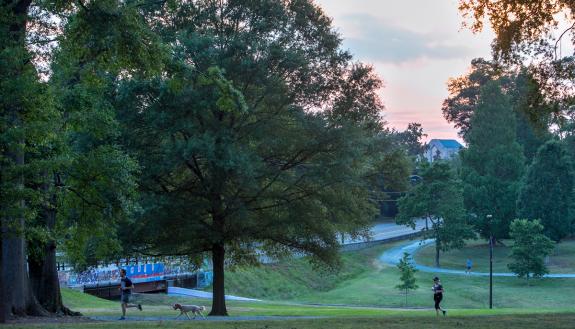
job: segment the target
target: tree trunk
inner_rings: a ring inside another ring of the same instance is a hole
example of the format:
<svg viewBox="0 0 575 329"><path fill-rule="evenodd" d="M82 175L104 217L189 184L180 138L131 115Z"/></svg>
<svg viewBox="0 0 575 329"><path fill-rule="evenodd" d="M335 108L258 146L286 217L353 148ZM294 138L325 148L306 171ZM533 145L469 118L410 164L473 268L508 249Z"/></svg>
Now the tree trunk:
<svg viewBox="0 0 575 329"><path fill-rule="evenodd" d="M11 214L0 218L2 234L2 266L0 270L0 275L5 286L9 285L11 289L5 289L2 302L6 312L15 315L43 315L47 314L36 301L31 290L26 260L25 221L25 205L23 197L9 205ZM3 16L0 27L1 31L9 31L9 36L3 36L0 46L0 52L8 49L19 50L26 54L26 29L28 21L28 10L31 4L31 0L20 0L18 1L1 1L0 5ZM12 172L18 172L17 168L23 168L25 161L24 151L21 146L27 143L22 136L16 141L8 141L8 146L3 151L5 156L13 161L9 165ZM6 115L3 119L8 119L7 126L16 128L22 126L23 106L23 99L16 99L6 107ZM4 65L13 65L9 75L2 78L11 79L18 79L25 70L25 65L31 65L29 59L16 56L13 62ZM15 190L22 190L25 184L23 174L19 177L9 176L2 173L2 179L16 186Z"/></svg>
<svg viewBox="0 0 575 329"><path fill-rule="evenodd" d="M29 258L28 265L29 265L30 279L34 295L45 310L51 313L62 315L73 315L75 316L82 315L78 312L73 312L63 305L62 300L56 264L56 245L54 241L50 241L42 246L43 250L43 258L40 260Z"/></svg>
<svg viewBox="0 0 575 329"><path fill-rule="evenodd" d="M436 248L435 259L435 265L436 267L440 267L440 260L439 262L440 256L440 243L439 239L436 239L435 250Z"/></svg>
<svg viewBox="0 0 575 329"><path fill-rule="evenodd" d="M19 200L11 207L14 207L16 215L12 217L1 218L1 227L3 235L2 242L2 267L0 270L0 274L4 283L11 288L5 290L4 306L7 312L14 316L34 315L37 316L47 316L48 314L39 304L36 299L31 288L27 264L27 249L25 233L26 229L24 214L26 205L24 200ZM14 165L22 167L25 163L24 151L17 147L8 151L8 156L14 160ZM23 189L24 183L24 177L13 177L19 189ZM17 126L21 124L19 117L12 108L12 122Z"/></svg>
<svg viewBox="0 0 575 329"><path fill-rule="evenodd" d="M24 237L20 234L11 229L6 229L6 223L4 223L7 234L3 237L2 244L3 259L2 276L3 281L11 287L5 290L5 294L4 307L7 308L6 312L16 316L32 315L39 316L49 315L38 303L33 294L30 284L26 263L26 245ZM24 228L24 220L20 219L17 223L19 229Z"/></svg>
<svg viewBox="0 0 575 329"><path fill-rule="evenodd" d="M408 289L406 289L405 292L405 307L407 307L408 299L407 301Z"/></svg>
<svg viewBox="0 0 575 329"><path fill-rule="evenodd" d="M71 311L63 305L62 300L59 282L56 255L56 242L52 237L49 241L43 242L38 241L39 256L28 258L30 277L33 291L38 301L48 312L63 315L81 315L79 313ZM50 184L46 183L43 187L44 193L51 193L50 201L44 208L42 212L41 225L44 225L48 232L53 232L56 226L57 206L56 194L50 192L49 188ZM58 182L54 176L54 183Z"/></svg>
<svg viewBox="0 0 575 329"><path fill-rule="evenodd" d="M212 308L209 315L216 316L228 316L225 300L224 272L225 249L223 243L217 243L213 245L212 251L213 273L213 293Z"/></svg>
<svg viewBox="0 0 575 329"><path fill-rule="evenodd" d="M24 261L20 261L24 259L24 241L21 237L15 236L7 236L2 240L3 246L3 264L2 271L3 281L9 283L11 288L5 291L5 307L8 308L8 312L14 315L25 315L27 310L27 303L25 297L28 293L27 278L27 274ZM8 231L7 235L11 233Z"/></svg>
<svg viewBox="0 0 575 329"><path fill-rule="evenodd" d="M10 288L5 290L5 295L4 306L10 314L14 316L35 315L47 315L46 311L39 305L33 294L30 284L26 259L27 254L26 250L25 225L24 212L26 205L24 201L20 200L14 205L16 217L1 218L3 235L2 244L2 266L1 270L2 280L5 284L9 284ZM14 160L14 166L23 166L25 163L24 151L16 148L8 151L8 155ZM15 177L16 183L22 189L24 185L24 177ZM19 126L20 121L16 113L12 113L12 122Z"/></svg>
<svg viewBox="0 0 575 329"><path fill-rule="evenodd" d="M5 323L6 321L6 314L5 301L6 301L4 293L4 285L3 274L1 269L3 269L3 251L2 253L3 247L3 229L1 225L0 226L0 323Z"/></svg>

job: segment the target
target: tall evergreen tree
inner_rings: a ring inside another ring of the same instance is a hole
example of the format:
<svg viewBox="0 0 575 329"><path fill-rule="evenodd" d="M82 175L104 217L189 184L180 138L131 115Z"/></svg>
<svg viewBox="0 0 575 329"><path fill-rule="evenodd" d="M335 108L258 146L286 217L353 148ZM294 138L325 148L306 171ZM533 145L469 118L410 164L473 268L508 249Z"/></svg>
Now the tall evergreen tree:
<svg viewBox="0 0 575 329"><path fill-rule="evenodd" d="M430 221L432 225L431 229L424 231L424 239L429 238L435 239L435 246L436 250L435 261L436 266L440 267L440 252L463 247L466 239L474 237L473 231L467 223L467 218L463 204L463 196L460 182L455 177L448 163L441 161L436 161L429 165L423 167L421 174L422 179L407 195L399 199L399 213L395 220L400 224L415 227L415 219L424 218Z"/></svg>
<svg viewBox="0 0 575 329"><path fill-rule="evenodd" d="M498 83L489 81L482 89L478 106L471 120L471 126L468 136L468 148L461 152L462 168L462 178L464 185L464 198L466 208L473 218L473 222L478 232L484 237L488 237L491 232L496 239L508 236L510 221L515 217L515 213L519 183L524 170L524 159L521 147L516 141L515 119L508 97L503 94ZM493 216L491 220L487 219L488 214Z"/></svg>
<svg viewBox="0 0 575 329"><path fill-rule="evenodd" d="M557 242L572 232L574 212L574 175L572 162L562 143L552 140L543 145L537 152L532 164L528 168L520 190L517 206L518 216L522 218L533 218L540 219L544 229L544 233L553 240Z"/></svg>

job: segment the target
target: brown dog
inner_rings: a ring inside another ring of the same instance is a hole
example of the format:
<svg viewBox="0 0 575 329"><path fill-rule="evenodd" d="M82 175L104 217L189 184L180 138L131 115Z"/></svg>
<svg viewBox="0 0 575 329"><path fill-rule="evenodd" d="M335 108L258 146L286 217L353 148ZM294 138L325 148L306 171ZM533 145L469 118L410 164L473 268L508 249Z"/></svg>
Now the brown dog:
<svg viewBox="0 0 575 329"><path fill-rule="evenodd" d="M181 315L185 314L187 318L191 320L191 319L188 314L188 312L192 312L194 316L194 320L198 314L203 318L205 319L205 317L202 312L202 311L206 310L204 306L190 305L182 305L177 303L173 305L173 309L176 310L180 310L181 314L176 317L176 319L180 317Z"/></svg>

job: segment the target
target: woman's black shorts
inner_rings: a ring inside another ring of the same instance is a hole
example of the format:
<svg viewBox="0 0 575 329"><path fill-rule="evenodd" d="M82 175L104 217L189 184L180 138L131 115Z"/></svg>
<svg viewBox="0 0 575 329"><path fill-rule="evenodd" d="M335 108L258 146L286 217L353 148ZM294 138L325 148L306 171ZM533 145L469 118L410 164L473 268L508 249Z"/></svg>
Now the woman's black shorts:
<svg viewBox="0 0 575 329"><path fill-rule="evenodd" d="M442 293L437 293L439 294L434 294L435 309L440 309L440 302L441 302L443 297Z"/></svg>

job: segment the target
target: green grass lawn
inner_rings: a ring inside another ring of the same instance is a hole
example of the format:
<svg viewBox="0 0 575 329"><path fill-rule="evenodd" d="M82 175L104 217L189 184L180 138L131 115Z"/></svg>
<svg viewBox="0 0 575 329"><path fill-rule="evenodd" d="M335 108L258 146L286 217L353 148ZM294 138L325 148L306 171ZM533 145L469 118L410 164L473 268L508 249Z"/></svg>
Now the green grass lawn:
<svg viewBox="0 0 575 329"><path fill-rule="evenodd" d="M314 305L285 302L269 301L256 302L246 301L227 301L229 316L311 316L364 317L405 315L410 316L427 316L435 314L430 308L429 293L421 296L414 294L408 300L413 301L419 297L423 297L426 308L380 307L330 305ZM68 289L63 289L63 298L65 305L88 316L119 316L120 308L119 302L109 301ZM189 298L156 294L150 295L145 294L136 296L135 301L143 304L144 311L129 310L129 314L141 316L177 316L177 312L171 309L171 305L176 302L203 305L207 307L209 312L210 301L205 299L193 299ZM450 315L459 316L494 315L506 315L540 313L559 312L563 313L575 311L569 304L560 305L554 308L544 307L535 309L526 307L509 308L501 307L491 310L485 308L477 309L456 308L450 305L455 302L452 297L447 304ZM545 287L536 287L543 290Z"/></svg>
<svg viewBox="0 0 575 329"><path fill-rule="evenodd" d="M307 319L253 321L201 321L161 322L157 321L145 322L116 322L60 324L16 325L5 326L9 328L43 328L47 329L64 328L135 328L159 328L238 329L318 329L322 328L335 329L370 329L374 328L401 329L414 328L431 329L462 328L477 329L481 328L500 329L534 329L544 328L563 329L572 328L575 320L575 314L571 313L563 314L540 314L518 315L474 316L463 317L459 316L450 316L437 318L433 316L420 317L400 316L349 318Z"/></svg>
<svg viewBox="0 0 575 329"><path fill-rule="evenodd" d="M445 268L464 270L467 258L471 259L473 263L473 271L489 272L489 246L487 242L483 240L473 240L467 242L467 246L462 249L445 252L440 254L440 265ZM550 273L575 273L575 239L569 239L557 244L553 253L549 256L547 264ZM509 272L507 266L512 260L509 256L513 242L509 240L504 241L505 246L497 244L494 248L493 264L495 272ZM434 245L429 245L424 247L415 254L415 259L417 263L430 266L435 266L435 249Z"/></svg>
<svg viewBox="0 0 575 329"><path fill-rule="evenodd" d="M353 316L378 316L383 314L390 315L401 313L405 310L384 310L374 307L366 307L324 306L299 304L287 302L277 302L264 301L260 302L244 301L227 301L229 316L340 316L344 317ZM169 296L162 294L135 294L133 302L143 304L144 311L140 312L133 309L129 310L128 314L147 316L177 316L179 313L170 307L175 303L205 305L209 313L211 300L174 296ZM110 301L94 297L81 292L68 289L62 289L64 305L87 316L118 316L120 312L120 306L119 302Z"/></svg>
<svg viewBox="0 0 575 329"><path fill-rule="evenodd" d="M494 310L487 309L488 295L488 278L456 275L441 275L446 292L443 305L450 311L447 318L436 319L432 308L431 279L436 274L419 272L415 275L420 288L408 295L408 304L406 308L404 295L395 288L399 281L399 272L395 267L382 264L378 260L378 256L396 243L343 254L343 266L339 272L322 270L312 267L304 258L251 269L243 268L226 274L227 293L264 299L263 302L228 301L229 316L308 316L327 317L319 319L304 319L221 322L157 322L47 324L37 325L42 328L235 328L269 329L274 328L361 328L458 328L572 328L575 317L575 279L544 279L527 281L515 278L494 277ZM210 306L210 300L154 294L135 294L135 301L144 304L144 312L130 310L127 315L175 317L178 313L170 308L174 302L191 303ZM89 316L118 316L120 312L119 302L99 299L73 290L63 289L64 304ZM561 251L567 257L567 250L574 244L566 243ZM18 329L25 326L10 326Z"/></svg>
<svg viewBox="0 0 575 329"><path fill-rule="evenodd" d="M179 322L163 321L129 322L63 323L54 324L44 323L21 325L9 325L8 328L44 328L48 329L63 328L190 328L208 329L212 328L231 329L313 329L322 328L337 329L406 328L490 328L494 329L533 328L572 328L575 315L572 308L544 309L499 308L494 310L482 309L450 309L448 317L436 318L432 310L387 309L368 307L316 306L274 302L236 302L228 302L230 316L318 316L326 318L310 319L291 319L251 321L183 321ZM68 289L63 289L63 298L66 305L87 315L96 316L108 315L117 316L119 312L119 303L101 299ZM146 305L144 311L135 313L139 316L177 316L175 312L169 308L170 304L183 298L160 295L141 295L137 297ZM195 300L183 299L190 303L206 304L206 300Z"/></svg>

